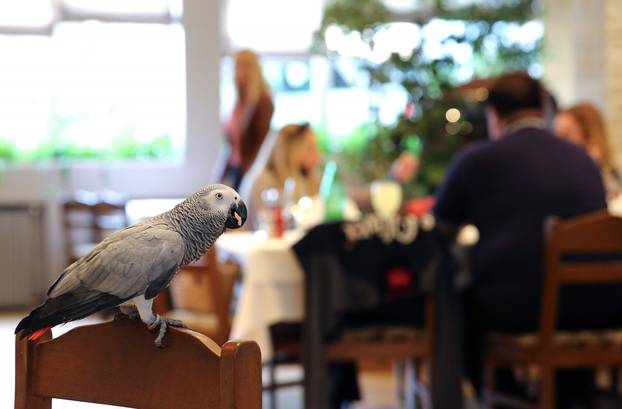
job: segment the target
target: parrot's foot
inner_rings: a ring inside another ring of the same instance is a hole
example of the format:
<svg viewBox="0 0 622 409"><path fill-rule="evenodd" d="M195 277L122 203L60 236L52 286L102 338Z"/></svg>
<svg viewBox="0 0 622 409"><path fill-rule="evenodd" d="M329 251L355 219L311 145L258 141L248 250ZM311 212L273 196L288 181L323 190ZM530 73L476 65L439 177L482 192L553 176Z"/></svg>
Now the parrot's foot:
<svg viewBox="0 0 622 409"><path fill-rule="evenodd" d="M122 306L118 312L114 315L113 321L115 322L119 322L127 318L134 320L140 318L138 310L134 307L132 307Z"/></svg>
<svg viewBox="0 0 622 409"><path fill-rule="evenodd" d="M187 328L185 324L182 321L174 319L163 317L156 314L156 318L148 327L149 331L154 331L159 325L159 332L157 337L154 342L155 346L159 348L164 347L162 342L167 330L168 326L183 328Z"/></svg>

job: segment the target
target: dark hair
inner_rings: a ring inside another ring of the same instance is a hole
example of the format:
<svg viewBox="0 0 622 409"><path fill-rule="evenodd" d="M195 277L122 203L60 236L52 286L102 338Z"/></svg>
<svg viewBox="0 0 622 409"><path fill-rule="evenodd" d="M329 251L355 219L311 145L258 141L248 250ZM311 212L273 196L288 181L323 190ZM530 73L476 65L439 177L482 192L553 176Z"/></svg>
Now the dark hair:
<svg viewBox="0 0 622 409"><path fill-rule="evenodd" d="M490 89L486 103L491 107L503 118L508 116L518 111L526 109L534 109L539 111L543 111L543 89L539 81L532 78L525 72L521 71L502 75L495 81Z"/></svg>

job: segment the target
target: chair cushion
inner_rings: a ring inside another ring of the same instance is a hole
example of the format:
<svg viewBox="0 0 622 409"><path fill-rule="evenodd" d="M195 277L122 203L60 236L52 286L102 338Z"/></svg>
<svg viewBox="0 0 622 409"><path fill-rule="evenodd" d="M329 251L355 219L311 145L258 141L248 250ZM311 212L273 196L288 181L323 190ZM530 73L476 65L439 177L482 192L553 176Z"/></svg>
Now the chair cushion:
<svg viewBox="0 0 622 409"><path fill-rule="evenodd" d="M622 330L609 330L605 331L577 331L573 332L567 331L561 331L556 333L553 340L556 345L570 347L574 346L578 347L585 346L607 346L618 345L622 346ZM537 334L533 333L514 335L498 334L491 334L489 337L489 342L496 343L511 344L522 347L534 347L538 345L539 339Z"/></svg>
<svg viewBox="0 0 622 409"><path fill-rule="evenodd" d="M344 330L340 336L338 341L363 342L390 342L413 341L418 340L425 336L425 330L410 327L400 326L378 326L376 327L364 327Z"/></svg>

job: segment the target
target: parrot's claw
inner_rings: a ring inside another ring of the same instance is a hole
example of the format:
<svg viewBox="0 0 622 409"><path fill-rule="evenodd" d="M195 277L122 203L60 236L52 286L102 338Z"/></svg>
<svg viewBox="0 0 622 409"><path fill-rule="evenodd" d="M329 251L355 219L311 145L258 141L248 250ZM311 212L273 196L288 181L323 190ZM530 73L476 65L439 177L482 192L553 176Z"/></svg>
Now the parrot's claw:
<svg viewBox="0 0 622 409"><path fill-rule="evenodd" d="M159 348L164 348L163 342L162 342L167 330L168 325L169 326L181 328L187 328L185 324L182 321L170 318L163 317L159 315L156 315L156 319L149 326L148 324L148 329L153 332L159 325L159 332L157 337L154 342L155 346Z"/></svg>
<svg viewBox="0 0 622 409"><path fill-rule="evenodd" d="M127 318L134 320L138 319L140 316L136 308L121 308L120 311L116 312L113 318L114 323L115 322L119 322Z"/></svg>

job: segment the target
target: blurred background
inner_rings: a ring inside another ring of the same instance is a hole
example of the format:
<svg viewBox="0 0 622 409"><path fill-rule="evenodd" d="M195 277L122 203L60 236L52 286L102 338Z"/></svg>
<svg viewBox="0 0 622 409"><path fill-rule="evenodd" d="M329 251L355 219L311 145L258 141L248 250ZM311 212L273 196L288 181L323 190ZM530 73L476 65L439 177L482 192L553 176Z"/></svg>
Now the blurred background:
<svg viewBox="0 0 622 409"><path fill-rule="evenodd" d="M79 194L84 203L104 197L107 203L123 203L125 220L108 220L109 231L166 207L203 185L217 180L218 164L226 147L225 127L236 102L235 54L245 48L258 53L262 71L271 91L274 107L270 128L274 132L290 123L309 123L315 131L322 156L336 159L361 185L382 178L402 151L415 152L421 163L415 179L403 186L405 200L432 195L443 179L451 156L466 143L488 138L482 104L494 76L519 69L544 82L553 103L561 107L587 100L604 112L615 162L622 162L622 2L613 0L77 0L0 0L0 261L0 309L21 309L40 299L50 283L71 259L66 250L69 239L62 198Z"/></svg>
<svg viewBox="0 0 622 409"><path fill-rule="evenodd" d="M622 6L615 1L543 0L356 0L256 1L143 0L121 1L71 0L0 1L0 201L10 203L41 204L45 212L42 234L48 279L61 270L60 215L56 199L65 192L109 190L135 197L180 197L211 179L223 139L223 124L234 105L233 54L247 47L260 54L262 69L272 91L275 109L270 128L277 129L290 122L308 121L316 131L322 151L337 156L363 179L372 180L384 172L401 149L421 149L421 169L408 194L417 196L431 193L442 178L449 158L464 142L486 137L483 117L477 103L486 98L486 79L508 70L523 69L544 82L560 106L587 99L605 112L618 162L622 145L620 116L611 115L622 106L622 91L620 43L622 35L615 22L622 13ZM31 290L42 290L43 280Z"/></svg>

